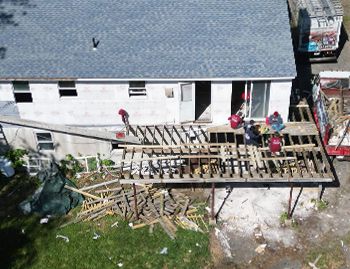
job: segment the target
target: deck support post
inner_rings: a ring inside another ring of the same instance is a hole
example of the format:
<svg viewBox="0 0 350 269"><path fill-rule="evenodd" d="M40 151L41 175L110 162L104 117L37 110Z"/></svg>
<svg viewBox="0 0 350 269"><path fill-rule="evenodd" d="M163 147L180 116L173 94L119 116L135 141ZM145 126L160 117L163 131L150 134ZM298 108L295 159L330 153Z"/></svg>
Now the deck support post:
<svg viewBox="0 0 350 269"><path fill-rule="evenodd" d="M214 207L215 203L215 184L216 183L212 182L211 191L211 213L210 224L216 224L215 211Z"/></svg>
<svg viewBox="0 0 350 269"><path fill-rule="evenodd" d="M291 205L292 201L293 189L293 185L291 185L289 198L288 207L288 218L289 220L292 216Z"/></svg>
<svg viewBox="0 0 350 269"><path fill-rule="evenodd" d="M318 200L322 200L322 198L324 191L325 188L324 188L323 184L319 184L318 189Z"/></svg>

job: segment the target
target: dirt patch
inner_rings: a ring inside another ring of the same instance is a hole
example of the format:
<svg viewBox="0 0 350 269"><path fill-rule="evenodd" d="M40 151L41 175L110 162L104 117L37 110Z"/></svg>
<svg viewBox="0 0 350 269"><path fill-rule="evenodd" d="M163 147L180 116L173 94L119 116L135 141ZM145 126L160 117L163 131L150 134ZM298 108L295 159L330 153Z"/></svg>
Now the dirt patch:
<svg viewBox="0 0 350 269"><path fill-rule="evenodd" d="M350 239L350 227L349 223L350 215L349 205L350 199L350 163L334 160L334 166L340 181L340 188L327 188L323 194L324 203L321 208L317 202L318 189L294 189L293 194L292 206L295 205L293 217L295 220L295 224L281 225L281 214L288 209L289 188L266 189L234 189L228 197L225 190L216 190L216 209L220 211L218 218L218 228L222 235L219 239L224 257L215 254L218 260L215 264L220 264L220 260L235 266L234 268L309 268L308 262L313 262L319 254L323 254L319 262L321 268L350 268L350 253L349 249ZM266 244L265 250L259 254L256 250L261 244ZM221 208L221 202L225 200L225 204Z"/></svg>
<svg viewBox="0 0 350 269"><path fill-rule="evenodd" d="M215 268L222 268L224 269L235 268L233 262L225 256L225 251L214 231L212 231L210 235L210 250L212 258L212 267Z"/></svg>

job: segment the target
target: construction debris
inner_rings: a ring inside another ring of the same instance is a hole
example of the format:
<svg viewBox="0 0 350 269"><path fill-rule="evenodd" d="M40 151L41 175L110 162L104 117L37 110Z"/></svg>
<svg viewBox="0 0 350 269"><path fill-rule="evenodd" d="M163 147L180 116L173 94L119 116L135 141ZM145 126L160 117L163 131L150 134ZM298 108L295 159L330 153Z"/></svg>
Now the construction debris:
<svg viewBox="0 0 350 269"><path fill-rule="evenodd" d="M350 102L349 77L347 73L339 72L327 72L325 77L322 71L315 79L313 90L314 111L316 120L318 124L319 130L327 152L329 155L346 157L350 157ZM330 78L330 73L333 76Z"/></svg>
<svg viewBox="0 0 350 269"><path fill-rule="evenodd" d="M66 236L64 236L59 234L55 236L57 237L55 238L62 238L67 244L69 242L69 238Z"/></svg>
<svg viewBox="0 0 350 269"><path fill-rule="evenodd" d="M158 253L165 255L168 254L168 249L169 248L165 247Z"/></svg>
<svg viewBox="0 0 350 269"><path fill-rule="evenodd" d="M319 269L316 265L320 258L321 258L322 254L319 254L315 260L313 261L315 262L309 262L308 265L313 269Z"/></svg>
<svg viewBox="0 0 350 269"><path fill-rule="evenodd" d="M265 251L267 244L262 244L258 246L255 250L256 253L261 254Z"/></svg>
<svg viewBox="0 0 350 269"><path fill-rule="evenodd" d="M94 233L93 240L97 240L99 237L100 239L100 235L95 232Z"/></svg>
<svg viewBox="0 0 350 269"><path fill-rule="evenodd" d="M150 185L125 185L119 185L110 188L95 190L93 194L72 187L64 186L68 189L84 195L86 199L83 203L81 211L77 216L76 221L96 221L108 215L117 215L130 222L129 225L132 229L136 229L151 225L158 223L170 238L174 239L178 227L201 232L207 232L209 229L204 217L198 213L198 209L192 205L189 197L177 191L155 188ZM116 221L112 226L118 226Z"/></svg>

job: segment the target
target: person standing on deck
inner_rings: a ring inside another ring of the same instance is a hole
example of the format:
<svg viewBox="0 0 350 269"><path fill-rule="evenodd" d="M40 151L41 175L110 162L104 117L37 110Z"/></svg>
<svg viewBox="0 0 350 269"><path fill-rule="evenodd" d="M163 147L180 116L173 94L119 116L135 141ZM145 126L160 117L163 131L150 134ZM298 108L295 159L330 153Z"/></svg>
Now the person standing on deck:
<svg viewBox="0 0 350 269"><path fill-rule="evenodd" d="M245 130L245 134L244 136L245 140L245 144L248 145L253 145L258 147L259 145L259 134L257 134L257 132L256 128L254 124L255 123L252 119L249 124L244 128Z"/></svg>
<svg viewBox="0 0 350 269"><path fill-rule="evenodd" d="M269 148L271 153L276 153L281 151L281 138L277 132L276 133L275 132L271 138L270 137L269 144Z"/></svg>
<svg viewBox="0 0 350 269"><path fill-rule="evenodd" d="M242 115L239 111L237 114L232 115L227 119L231 122L230 123L231 128L235 129L239 129L237 128L241 127L242 121L243 123Z"/></svg>
<svg viewBox="0 0 350 269"><path fill-rule="evenodd" d="M272 126L270 127L277 132L280 132L286 126L283 123L283 121L280 115L276 110L272 115L269 116L268 120L268 124Z"/></svg>

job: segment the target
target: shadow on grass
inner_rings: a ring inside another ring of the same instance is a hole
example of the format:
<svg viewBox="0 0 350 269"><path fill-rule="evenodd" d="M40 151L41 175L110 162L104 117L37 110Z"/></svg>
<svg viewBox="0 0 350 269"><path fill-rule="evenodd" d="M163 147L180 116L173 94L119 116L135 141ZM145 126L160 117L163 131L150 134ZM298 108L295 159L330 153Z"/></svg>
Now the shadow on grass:
<svg viewBox="0 0 350 269"><path fill-rule="evenodd" d="M37 186L35 179L31 178L24 173L18 173L10 179L0 178L0 260L1 268L25 268L30 267L37 255L37 253L34 242L38 236L45 236L45 230L50 229L50 226L45 226L44 230L39 223L39 216L25 216L18 210L18 204L24 200L33 193Z"/></svg>
<svg viewBox="0 0 350 269"><path fill-rule="evenodd" d="M31 245L31 240L26 234L22 233L22 230L18 227L8 227L0 229L0 239L2 243L0 246L1 260L1 268L13 268L16 261L17 266L15 267L20 267L30 265L36 255L36 251Z"/></svg>

